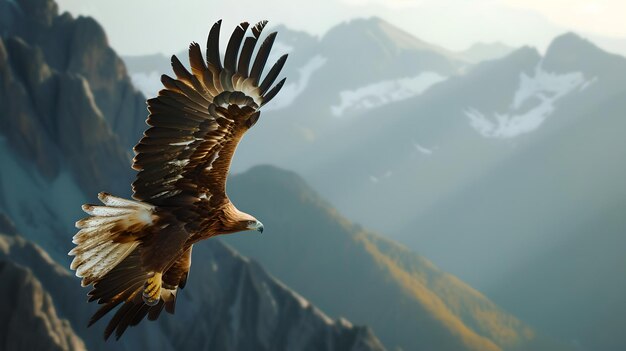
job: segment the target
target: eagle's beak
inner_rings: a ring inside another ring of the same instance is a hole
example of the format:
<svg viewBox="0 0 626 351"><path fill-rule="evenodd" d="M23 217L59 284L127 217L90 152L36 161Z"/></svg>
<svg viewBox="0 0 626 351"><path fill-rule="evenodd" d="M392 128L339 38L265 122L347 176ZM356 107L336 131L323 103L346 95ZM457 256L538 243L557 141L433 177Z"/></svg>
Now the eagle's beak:
<svg viewBox="0 0 626 351"><path fill-rule="evenodd" d="M248 228L251 230L255 230L261 233L263 232L264 228L263 224L259 221L257 220L255 224L252 226Z"/></svg>

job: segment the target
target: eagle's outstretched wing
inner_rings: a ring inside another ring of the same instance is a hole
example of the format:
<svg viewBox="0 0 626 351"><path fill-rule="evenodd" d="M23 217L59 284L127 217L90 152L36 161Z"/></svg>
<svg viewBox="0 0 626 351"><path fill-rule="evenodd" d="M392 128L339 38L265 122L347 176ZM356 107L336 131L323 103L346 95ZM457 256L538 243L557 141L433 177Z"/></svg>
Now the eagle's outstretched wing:
<svg viewBox="0 0 626 351"><path fill-rule="evenodd" d="M190 225L197 223L193 220L198 211L208 211L227 200L225 192L226 181L232 157L239 142L246 131L255 124L259 117L258 109L273 98L283 86L285 78L271 88L286 60L287 55L281 56L262 80L261 76L277 33L270 33L260 46L253 60L253 51L267 21L260 22L252 27L252 36L244 38L249 23L241 23L234 31L229 40L222 65L219 52L219 36L221 20L212 27L208 38L205 62L198 44L192 43L189 48L190 73L181 63L176 56L172 56L172 65L176 79L163 74L162 79L165 88L159 92L159 96L148 101L149 116L147 122L151 126L134 149L136 153L133 168L139 171L136 180L133 184L134 198L160 206L180 207L179 218ZM188 232L195 229L187 227Z"/></svg>

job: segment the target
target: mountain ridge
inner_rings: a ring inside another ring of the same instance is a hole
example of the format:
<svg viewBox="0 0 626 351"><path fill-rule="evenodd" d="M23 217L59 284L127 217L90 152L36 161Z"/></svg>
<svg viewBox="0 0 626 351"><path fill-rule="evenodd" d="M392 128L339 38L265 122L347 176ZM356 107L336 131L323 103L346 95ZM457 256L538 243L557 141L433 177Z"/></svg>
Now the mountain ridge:
<svg viewBox="0 0 626 351"><path fill-rule="evenodd" d="M555 350L563 346L539 336L521 322L501 310L486 298L454 277L439 270L433 264L402 246L379 237L352 223L343 217L314 191L295 173L278 169L272 166L256 166L245 173L233 176L229 181L229 195L241 209L252 213L265 224L266 229L262 239L243 235L222 238L241 252L259 261L279 278L303 293L331 315L341 315L372 326L388 348L410 349L436 347L440 350L515 350L533 345L535 350ZM254 197L246 196L252 189L257 189ZM368 310L361 306L372 306Z"/></svg>
<svg viewBox="0 0 626 351"><path fill-rule="evenodd" d="M301 296L270 276L263 268L218 241L213 241L195 248L195 257L202 257L204 261L201 266L195 258L192 270L195 277L181 293L179 297L176 316L165 316L157 322L146 322L133 329L115 345L124 350L149 345L154 349L161 350L200 348L207 344L214 348L272 350L281 349L370 350L384 351L383 347L369 328L354 326L345 319L332 320ZM86 292L72 275L48 256L41 248L19 236L10 237L0 234L0 261L27 266L41 281L41 286L50 293L49 305L65 318L83 338L90 350L108 349L110 345L101 341L101 324L87 329L86 322L97 307L83 303L78 307L75 302L85 300ZM212 297L198 305L197 300L205 296ZM213 330L211 334L200 337L207 330ZM151 339L158 342L144 343ZM236 292L231 294L225 290ZM179 338L184 334L187 338Z"/></svg>

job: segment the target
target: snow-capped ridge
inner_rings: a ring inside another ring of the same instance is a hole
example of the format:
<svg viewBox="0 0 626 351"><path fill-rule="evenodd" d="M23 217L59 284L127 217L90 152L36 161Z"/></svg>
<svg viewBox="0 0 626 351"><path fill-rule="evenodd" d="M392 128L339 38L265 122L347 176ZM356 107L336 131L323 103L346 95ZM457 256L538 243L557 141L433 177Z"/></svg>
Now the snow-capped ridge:
<svg viewBox="0 0 626 351"><path fill-rule="evenodd" d="M556 102L563 97L576 91L582 92L591 84L597 81L597 77L586 79L582 72L573 72L561 74L545 71L541 61L537 66L532 76L522 72L519 77L519 84L508 111L504 113L493 112L491 116L473 107L467 107L463 113L469 118L472 127L484 137L493 138L510 138L530 132L540 127L556 108ZM532 104L533 108L525 109L525 107Z"/></svg>

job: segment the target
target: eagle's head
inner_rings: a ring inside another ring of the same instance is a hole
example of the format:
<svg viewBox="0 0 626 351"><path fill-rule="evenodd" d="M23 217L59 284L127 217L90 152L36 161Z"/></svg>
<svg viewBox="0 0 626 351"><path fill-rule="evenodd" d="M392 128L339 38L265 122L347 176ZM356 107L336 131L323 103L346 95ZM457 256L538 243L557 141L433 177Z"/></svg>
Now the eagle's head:
<svg viewBox="0 0 626 351"><path fill-rule="evenodd" d="M251 220L247 221L246 226L247 230L255 230L261 233L263 232L264 228L263 224L259 221L255 219L253 220Z"/></svg>
<svg viewBox="0 0 626 351"><path fill-rule="evenodd" d="M223 210L224 215L222 222L223 227L220 231L220 234L228 234L243 231L253 230L262 233L264 229L264 227L262 223L250 214L240 211L230 202Z"/></svg>
<svg viewBox="0 0 626 351"><path fill-rule="evenodd" d="M262 223L254 217L248 214L243 212L239 212L237 222L238 231L244 231L253 230L262 233L264 228Z"/></svg>

